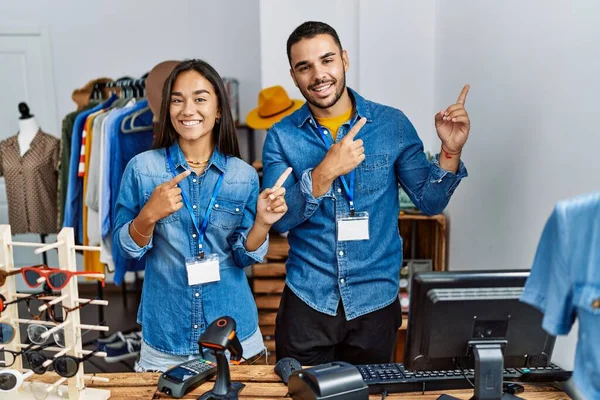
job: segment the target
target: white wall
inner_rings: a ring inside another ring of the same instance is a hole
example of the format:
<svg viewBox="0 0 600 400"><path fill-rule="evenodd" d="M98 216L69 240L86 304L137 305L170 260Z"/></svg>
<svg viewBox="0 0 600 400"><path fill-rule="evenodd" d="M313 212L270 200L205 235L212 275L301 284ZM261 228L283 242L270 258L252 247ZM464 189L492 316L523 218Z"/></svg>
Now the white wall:
<svg viewBox="0 0 600 400"><path fill-rule="evenodd" d="M94 78L106 76L115 79L125 75L138 77L149 71L157 63L169 59L201 58L211 63L222 76L235 77L240 81L240 105L242 118L256 104L256 96L260 88L259 15L258 0L238 0L206 1L178 0L166 2L160 0L132 1L108 0L92 4L86 1L68 0L57 1L32 0L0 2L0 25L19 26L45 26L49 29L54 65L57 107L59 121L76 107L71 98L72 91ZM243 133L240 139L246 143Z"/></svg>
<svg viewBox="0 0 600 400"><path fill-rule="evenodd" d="M370 100L397 108L403 111L412 122L424 143L424 148L435 154L439 149L439 143L434 126L434 115L437 109L444 108L453 102L453 98L440 99L441 103L434 104L434 44L435 0L409 1L381 0L360 0L359 5L358 47L361 57L354 57L354 66L358 65L360 90L361 95Z"/></svg>
<svg viewBox="0 0 600 400"><path fill-rule="evenodd" d="M449 264L451 269L475 269L530 268L543 226L555 203L561 199L600 189L596 156L600 143L600 137L597 133L597 94L600 89L597 73L600 69L600 28L597 23L600 16L600 4L593 1L565 2L557 0L486 2L471 1L453 2L437 0L436 5L436 102L456 96L464 82L473 85L466 105L472 121L471 136L462 154L471 175L458 188L448 209L451 222L450 229ZM566 341L562 340L557 347L557 360L571 368L575 337L573 333Z"/></svg>

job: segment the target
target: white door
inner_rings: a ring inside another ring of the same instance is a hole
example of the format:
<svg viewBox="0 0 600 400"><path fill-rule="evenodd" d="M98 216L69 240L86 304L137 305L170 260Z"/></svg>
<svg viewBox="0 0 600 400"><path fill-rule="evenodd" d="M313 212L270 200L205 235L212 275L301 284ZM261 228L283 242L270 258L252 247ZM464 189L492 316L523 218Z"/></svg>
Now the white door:
<svg viewBox="0 0 600 400"><path fill-rule="evenodd" d="M38 29L26 29L4 28L0 26L0 141L17 134L19 117L18 104L22 102L26 102L37 121L44 131L60 137L60 129L56 109L52 66L48 36L44 30ZM15 248L15 266L22 266L34 264L42 261L41 256L34 255L31 248ZM8 224L8 210L4 177L0 181L0 224ZM14 236L15 241L40 241L40 235L28 234ZM56 252L48 252L48 262L52 265L56 265ZM56 236L52 236L47 239L54 241Z"/></svg>

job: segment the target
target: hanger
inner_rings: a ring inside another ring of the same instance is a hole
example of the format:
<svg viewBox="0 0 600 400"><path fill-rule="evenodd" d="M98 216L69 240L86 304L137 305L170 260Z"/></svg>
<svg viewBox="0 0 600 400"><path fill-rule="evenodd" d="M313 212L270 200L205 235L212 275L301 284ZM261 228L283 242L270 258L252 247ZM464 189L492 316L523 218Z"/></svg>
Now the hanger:
<svg viewBox="0 0 600 400"><path fill-rule="evenodd" d="M149 125L136 127L135 122L138 117L150 110L149 105L127 116L122 120L121 125L121 131L125 134L129 134L138 132L147 131L153 128L152 124ZM126 127L127 121L130 121L129 128Z"/></svg>
<svg viewBox="0 0 600 400"><path fill-rule="evenodd" d="M121 97L126 98L132 97L130 94L130 92L127 87L127 82L130 82L133 78L128 76L124 76L119 78L115 81L116 87L120 89L121 93Z"/></svg>

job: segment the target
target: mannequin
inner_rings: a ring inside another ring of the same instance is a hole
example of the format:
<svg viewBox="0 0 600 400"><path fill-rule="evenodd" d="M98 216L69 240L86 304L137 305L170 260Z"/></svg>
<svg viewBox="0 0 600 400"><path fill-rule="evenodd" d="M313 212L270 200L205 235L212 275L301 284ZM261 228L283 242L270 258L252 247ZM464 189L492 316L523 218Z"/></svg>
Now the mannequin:
<svg viewBox="0 0 600 400"><path fill-rule="evenodd" d="M36 135L40 130L40 128L35 118L30 112L28 105L23 102L18 104L19 111L21 115L19 122L19 130L18 141L20 152L21 158L29 150L31 143Z"/></svg>

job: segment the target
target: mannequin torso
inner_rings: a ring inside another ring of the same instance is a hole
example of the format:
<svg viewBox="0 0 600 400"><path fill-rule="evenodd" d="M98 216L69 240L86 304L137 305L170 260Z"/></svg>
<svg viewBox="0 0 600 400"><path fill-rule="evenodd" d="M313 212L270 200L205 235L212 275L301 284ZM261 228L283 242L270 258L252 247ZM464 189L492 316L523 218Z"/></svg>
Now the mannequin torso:
<svg viewBox="0 0 600 400"><path fill-rule="evenodd" d="M31 116L31 118L19 120L19 127L18 142L20 151L20 155L22 158L30 147L30 145L37 133L39 132L40 128L35 118Z"/></svg>

